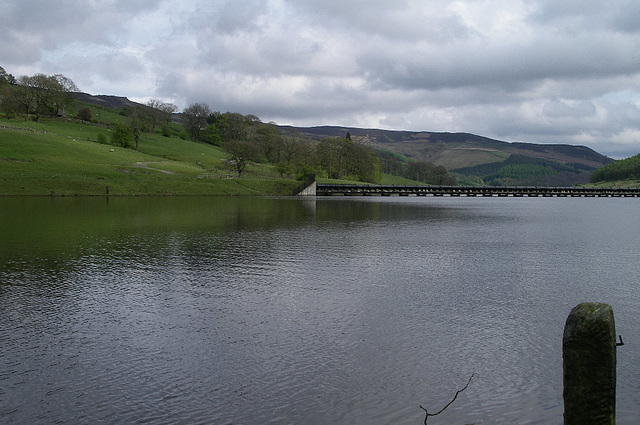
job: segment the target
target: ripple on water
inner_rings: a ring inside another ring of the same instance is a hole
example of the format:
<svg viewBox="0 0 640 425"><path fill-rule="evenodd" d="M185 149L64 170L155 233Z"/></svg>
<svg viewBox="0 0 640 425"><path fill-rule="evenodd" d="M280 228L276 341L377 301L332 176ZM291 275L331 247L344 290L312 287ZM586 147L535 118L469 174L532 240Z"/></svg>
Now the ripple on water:
<svg viewBox="0 0 640 425"><path fill-rule="evenodd" d="M298 226L253 227L242 231L206 227L192 231L145 230L86 239L78 257L51 264L51 270L41 270L17 259L9 272L0 271L4 285L0 294L0 364L0 416L14 423L223 423L324 424L328 423L415 424L424 420L421 404L434 411L443 407L474 373L473 381L439 420L443 423L561 423L561 335L566 314L577 301L576 295L613 300L620 326L631 334L637 329L635 286L624 282L639 274L637 262L608 258L619 254L609 239L597 244L579 231L584 224L571 218L585 209L565 211L555 203L552 218L546 209L520 208L499 200L459 204L452 199L433 209L433 202L401 201L396 219L389 204L370 211L364 220L315 217ZM619 423L634 423L638 404L632 353L618 363L629 380L622 385ZM615 223L590 223L600 236L614 235L628 253L638 251L636 212L623 233ZM575 246L581 257L589 259L590 265L576 260ZM604 247L597 256L587 247ZM602 276L608 274L610 283L603 288Z"/></svg>

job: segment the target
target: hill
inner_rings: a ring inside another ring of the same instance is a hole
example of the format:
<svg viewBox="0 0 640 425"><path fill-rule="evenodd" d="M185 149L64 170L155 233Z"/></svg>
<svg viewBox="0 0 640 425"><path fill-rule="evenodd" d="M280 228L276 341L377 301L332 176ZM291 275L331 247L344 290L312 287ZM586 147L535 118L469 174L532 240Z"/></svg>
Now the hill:
<svg viewBox="0 0 640 425"><path fill-rule="evenodd" d="M109 95L93 95L86 93L78 92L70 93L71 98L80 102L111 109L122 109L127 107L142 106L141 104L132 101L125 97Z"/></svg>
<svg viewBox="0 0 640 425"><path fill-rule="evenodd" d="M93 114L100 113L103 124L89 123L71 119L52 119L39 122L11 120L0 118L0 196L28 195L35 196L122 195L126 196L149 195L292 195L301 183L291 178L283 178L271 167L260 164L250 164L240 178L227 161L229 155L218 147L207 144L159 134L142 133L138 150L109 144L108 135L113 134L113 128L104 122L116 123L124 118L114 111L98 108Z"/></svg>
<svg viewBox="0 0 640 425"><path fill-rule="evenodd" d="M395 131L346 127L324 126L306 128L302 127L280 126L283 131L299 133L315 139L321 139L325 137L344 137L348 132L352 138L379 150L395 152L416 160L425 161L442 166L459 176L459 180L467 179L474 183L501 185L568 185L588 183L593 171L614 161L586 147L556 144L510 143L467 133L425 132Z"/></svg>

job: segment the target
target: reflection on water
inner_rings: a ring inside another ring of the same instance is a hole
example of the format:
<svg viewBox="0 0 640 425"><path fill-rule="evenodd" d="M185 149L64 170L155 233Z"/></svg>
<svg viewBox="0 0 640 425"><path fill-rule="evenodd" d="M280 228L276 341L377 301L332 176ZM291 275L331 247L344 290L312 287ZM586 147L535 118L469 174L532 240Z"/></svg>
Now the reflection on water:
<svg viewBox="0 0 640 425"><path fill-rule="evenodd" d="M4 423L41 423L328 424L419 424L425 419L418 405L439 410L474 372L476 376L469 387L434 423L562 423L561 335L567 313L583 300L612 303L619 333L630 338L639 331L637 275L640 228L636 199L471 199L399 198L345 199L157 198L100 199L0 199L0 322L0 421ZM637 354L626 346L618 352L618 423L636 423L640 404Z"/></svg>

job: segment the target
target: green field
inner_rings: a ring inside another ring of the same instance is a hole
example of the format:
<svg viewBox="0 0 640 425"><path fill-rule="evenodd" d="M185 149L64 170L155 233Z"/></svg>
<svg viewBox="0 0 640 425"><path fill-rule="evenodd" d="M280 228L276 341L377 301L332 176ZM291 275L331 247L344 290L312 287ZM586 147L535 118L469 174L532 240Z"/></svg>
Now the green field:
<svg viewBox="0 0 640 425"><path fill-rule="evenodd" d="M68 120L54 120L39 122L11 120L0 118L0 195L67 196L113 195L291 195L301 183L293 179L280 178L277 172L270 166L259 164L251 164L240 178L225 162L228 156L222 149L211 145L184 140L178 137L165 137L159 134L142 133L138 151L96 142L100 132L109 140L110 129L104 125ZM101 111L101 119L111 123L118 119L118 114Z"/></svg>

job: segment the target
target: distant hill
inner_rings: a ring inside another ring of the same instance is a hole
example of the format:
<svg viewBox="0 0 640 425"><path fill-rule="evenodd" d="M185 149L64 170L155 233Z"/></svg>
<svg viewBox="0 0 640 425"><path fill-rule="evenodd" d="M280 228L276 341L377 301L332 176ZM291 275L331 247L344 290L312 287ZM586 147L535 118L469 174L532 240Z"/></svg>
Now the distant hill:
<svg viewBox="0 0 640 425"><path fill-rule="evenodd" d="M79 92L69 93L73 99L92 104L98 106L115 109L122 109L122 108L135 106L140 104L132 101L125 97L108 95L93 95L86 93Z"/></svg>
<svg viewBox="0 0 640 425"><path fill-rule="evenodd" d="M325 137L345 137L348 131L352 138L380 150L396 152L414 159L444 166L448 170L478 183L497 185L547 185L558 186L588 183L594 170L614 161L584 146L555 144L511 143L467 133L423 132L398 131L330 126L312 127L308 128L302 127L281 126L282 131L297 132L315 139L321 139Z"/></svg>

